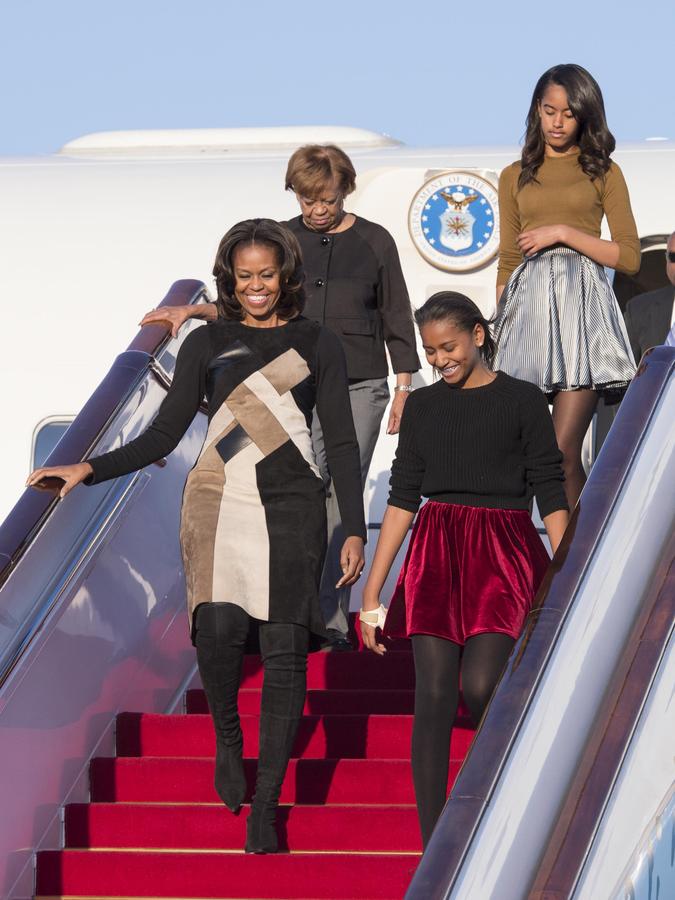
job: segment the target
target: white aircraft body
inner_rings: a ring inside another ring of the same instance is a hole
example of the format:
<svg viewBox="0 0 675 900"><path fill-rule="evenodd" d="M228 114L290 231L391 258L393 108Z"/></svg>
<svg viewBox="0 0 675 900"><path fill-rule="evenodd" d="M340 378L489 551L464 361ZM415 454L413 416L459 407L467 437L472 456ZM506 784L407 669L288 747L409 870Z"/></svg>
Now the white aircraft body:
<svg viewBox="0 0 675 900"><path fill-rule="evenodd" d="M238 220L260 216L284 220L298 214L297 202L283 187L287 158L300 144L333 142L347 150L357 169L357 191L346 201L348 210L385 226L395 238L414 307L438 290L453 289L471 296L488 315L494 308L498 230L496 187L500 170L519 156L518 148L410 148L379 134L350 128L306 128L110 133L76 139L52 156L0 160L0 289L3 317L0 333L3 474L0 497L0 556L0 894L9 898L73 895L61 880L62 827L65 804L84 804L94 797L89 763L120 752L120 713L169 715L181 709L186 688L199 686L186 625L184 584L177 536L182 487L204 437L205 417L199 414L178 448L157 466L89 489L79 488L61 502L23 488L26 476L104 382L62 444L104 451L143 432L164 397L180 340L141 339L126 353L143 313L159 305L175 281L197 279L181 289L194 300L203 281L213 297L211 271L219 239ZM517 646L466 757L441 820L406 893L408 900L563 896L581 899L675 896L672 691L673 671L672 596L675 471L675 350L660 348L648 354L631 385ZM663 247L674 226L675 143L657 141L620 146L614 156L625 174L644 254L665 280ZM380 435L367 486L368 554L372 554L385 505L396 437ZM349 866L368 854L344 855L347 884ZM416 385L431 377L424 361ZM378 881L383 867L367 862ZM321 853L305 863L322 867ZM239 867L237 853L222 858ZM84 886L77 896L99 894Z"/></svg>
<svg viewBox="0 0 675 900"><path fill-rule="evenodd" d="M471 271L450 273L430 264L417 250L409 231L409 209L416 194L433 175L450 170L475 173L495 185L501 169L519 156L518 148L410 148L384 136L351 128L260 129L107 133L76 139L52 156L0 160L0 240L3 250L0 265L0 292L5 316L0 334L0 372L4 429L3 478L0 487L0 522L19 497L32 463L32 450L42 426L71 421L132 336L143 313L157 305L177 278L195 278L204 281L213 294L211 271L219 238L238 220L258 216L286 219L299 213L294 196L283 190L285 167L291 151L306 142L335 142L346 149L357 167L357 191L347 199L347 209L385 226L396 239L413 306L419 306L434 291L451 288L469 295L488 314L494 309L496 258ZM673 226L672 198L675 194L675 144L656 142L621 146L614 156L626 176L640 237L648 238L669 233ZM386 478L396 439L382 434L373 462L368 496L370 521L380 521L386 496ZM417 378L429 378L427 366Z"/></svg>

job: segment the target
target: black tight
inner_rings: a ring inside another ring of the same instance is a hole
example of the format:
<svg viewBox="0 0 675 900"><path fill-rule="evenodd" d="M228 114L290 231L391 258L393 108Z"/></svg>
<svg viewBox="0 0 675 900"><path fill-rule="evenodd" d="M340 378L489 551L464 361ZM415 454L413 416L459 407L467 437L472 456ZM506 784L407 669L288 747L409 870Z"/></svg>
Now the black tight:
<svg viewBox="0 0 675 900"><path fill-rule="evenodd" d="M563 469L565 476L565 489L570 510L575 506L586 480L586 476L581 461L581 455L583 442L597 405L598 394L589 388L572 391L561 391L553 398L553 422L558 445L563 455Z"/></svg>
<svg viewBox="0 0 675 900"><path fill-rule="evenodd" d="M474 724L477 726L488 703L514 644L513 637L498 633L485 633L470 638L463 649L451 641L429 635L413 635L412 640L416 678L414 723L412 741L412 765L416 799L423 843L425 848L446 800L449 763L450 736L458 705L460 672L461 670L462 693Z"/></svg>

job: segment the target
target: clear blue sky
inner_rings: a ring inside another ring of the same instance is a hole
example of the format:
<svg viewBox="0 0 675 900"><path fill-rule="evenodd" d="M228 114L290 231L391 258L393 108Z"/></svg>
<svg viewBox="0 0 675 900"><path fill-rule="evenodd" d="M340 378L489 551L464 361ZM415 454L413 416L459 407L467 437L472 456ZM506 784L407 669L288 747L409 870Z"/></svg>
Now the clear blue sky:
<svg viewBox="0 0 675 900"><path fill-rule="evenodd" d="M531 2L427 0L182 0L0 0L0 155L51 153L68 139L97 130L297 124L348 124L385 131L413 145L516 143L520 138L531 92L538 75L552 64L575 61L590 69L604 90L610 126L620 141L659 135L675 139L675 89L672 60L675 43L675 4L672 0Z"/></svg>

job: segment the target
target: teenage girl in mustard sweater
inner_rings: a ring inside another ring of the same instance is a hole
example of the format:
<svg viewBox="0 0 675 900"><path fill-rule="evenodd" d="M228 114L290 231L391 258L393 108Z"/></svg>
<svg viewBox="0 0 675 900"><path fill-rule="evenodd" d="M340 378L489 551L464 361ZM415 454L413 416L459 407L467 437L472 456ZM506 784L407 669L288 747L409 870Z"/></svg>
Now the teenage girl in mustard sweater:
<svg viewBox="0 0 675 900"><path fill-rule="evenodd" d="M601 89L591 75L578 65L557 65L542 75L535 87L527 120L527 130L521 159L502 171L499 183L500 223L501 236L497 285L498 314L495 331L497 346L495 368L536 384L552 400L554 428L563 457L567 496L571 508L576 503L586 478L581 463L581 445L600 395L616 400L625 390L635 370L622 315L603 267L634 274L640 266L640 247L626 184L618 166L610 158L616 143L607 126ZM606 216L612 240L600 239L602 217Z"/></svg>

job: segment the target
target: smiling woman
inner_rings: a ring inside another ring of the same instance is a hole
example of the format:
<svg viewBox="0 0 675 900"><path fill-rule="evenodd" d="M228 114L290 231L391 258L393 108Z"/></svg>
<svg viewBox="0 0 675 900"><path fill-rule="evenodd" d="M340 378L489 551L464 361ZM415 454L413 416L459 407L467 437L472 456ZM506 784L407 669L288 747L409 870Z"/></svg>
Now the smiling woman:
<svg viewBox="0 0 675 900"><path fill-rule="evenodd" d="M221 317L215 325L194 329L180 347L172 385L153 423L140 437L113 451L78 464L35 470L28 483L36 487L58 477L62 496L83 480L92 485L139 469L169 454L186 433L206 393L210 423L200 455L186 482L181 515L181 537L191 629L200 673L217 735L215 788L226 806L237 814L246 790L237 699L243 656L250 625L257 624L265 675L260 724L260 755L252 810L247 823L247 852L262 853L277 851L275 820L279 795L304 702L307 650L327 637L317 595L326 547L325 491L311 445L310 430L314 407L321 421L327 453L347 535L341 546L339 587L354 583L363 569L365 530L358 448L351 413L344 353L335 335L300 315L305 302L300 249L293 235L275 221L256 219L237 223L221 240L214 269Z"/></svg>
<svg viewBox="0 0 675 900"><path fill-rule="evenodd" d="M262 327L272 327L278 324L278 320L287 321L304 311L305 300L300 250L297 240L291 232L268 220L263 219L239 223L226 234L219 245L213 271L218 291L218 310L222 318Z"/></svg>

